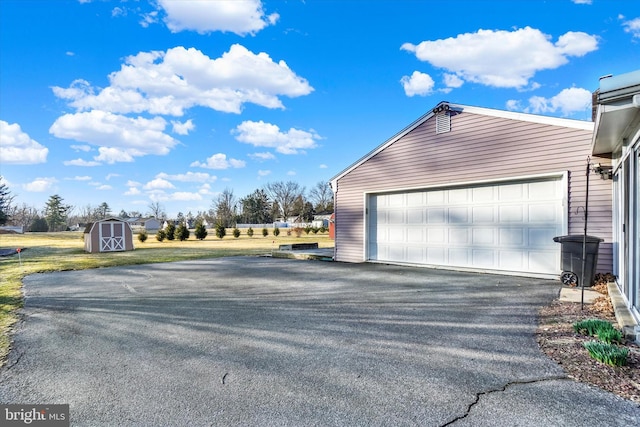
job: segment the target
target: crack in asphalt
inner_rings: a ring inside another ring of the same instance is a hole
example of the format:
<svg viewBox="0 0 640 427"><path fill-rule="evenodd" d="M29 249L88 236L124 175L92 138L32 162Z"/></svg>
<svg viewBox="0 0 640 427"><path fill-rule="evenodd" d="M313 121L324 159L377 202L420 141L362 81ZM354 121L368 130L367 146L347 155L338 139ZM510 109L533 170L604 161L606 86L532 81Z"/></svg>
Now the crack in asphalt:
<svg viewBox="0 0 640 427"><path fill-rule="evenodd" d="M19 353L14 362L10 364L8 364L2 369L7 371L10 370L18 364L25 353L26 352L22 352L20 353Z"/></svg>
<svg viewBox="0 0 640 427"><path fill-rule="evenodd" d="M482 396L487 395L498 392L503 392L511 386L516 385L523 385L536 383L541 382L560 380L570 380L569 376L563 375L564 376L559 376L540 378L530 380L522 381L513 381L506 383L503 387L495 389L480 392L476 393L474 401L469 404L464 414L455 418L447 423L441 425L440 427L446 427L451 425L469 416L472 409L475 406L479 403Z"/></svg>

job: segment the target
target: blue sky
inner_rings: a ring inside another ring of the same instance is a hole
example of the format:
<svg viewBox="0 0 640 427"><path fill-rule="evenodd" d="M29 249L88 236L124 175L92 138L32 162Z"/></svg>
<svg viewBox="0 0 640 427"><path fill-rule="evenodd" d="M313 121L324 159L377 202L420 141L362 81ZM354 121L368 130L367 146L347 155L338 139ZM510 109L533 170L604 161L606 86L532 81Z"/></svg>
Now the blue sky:
<svg viewBox="0 0 640 427"><path fill-rule="evenodd" d="M169 215L208 210L219 192L230 188L239 199L272 181L295 181L308 188L320 181L326 181L442 101L590 121L590 93L599 87L599 76L626 73L640 68L640 6L636 0L412 1L394 0L185 1L167 0L1 0L0 5L0 172L18 203L42 208L51 194L58 194L77 210L107 202L113 211L147 211L150 203L159 201Z"/></svg>

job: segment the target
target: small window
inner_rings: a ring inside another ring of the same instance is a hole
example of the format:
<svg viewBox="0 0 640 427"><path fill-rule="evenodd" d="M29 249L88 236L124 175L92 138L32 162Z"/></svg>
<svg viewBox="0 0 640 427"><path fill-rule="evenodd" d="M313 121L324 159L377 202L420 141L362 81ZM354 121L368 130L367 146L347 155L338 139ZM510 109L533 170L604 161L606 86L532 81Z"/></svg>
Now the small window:
<svg viewBox="0 0 640 427"><path fill-rule="evenodd" d="M451 128L451 123L449 111L443 111L436 114L436 134L438 134L450 132Z"/></svg>

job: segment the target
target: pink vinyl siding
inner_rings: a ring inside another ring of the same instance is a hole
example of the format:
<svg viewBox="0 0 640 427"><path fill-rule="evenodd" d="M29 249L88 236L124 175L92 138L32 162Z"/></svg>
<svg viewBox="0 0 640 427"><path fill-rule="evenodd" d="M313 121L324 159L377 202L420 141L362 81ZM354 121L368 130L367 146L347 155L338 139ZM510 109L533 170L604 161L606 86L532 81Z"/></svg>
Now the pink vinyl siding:
<svg viewBox="0 0 640 427"><path fill-rule="evenodd" d="M365 193L437 186L446 186L470 182L499 180L545 174L568 174L568 205L566 209L568 234L582 234L584 227L584 212L586 181L586 159L590 154L592 131L570 127L466 112L451 116L451 132L436 134L434 116L374 155L336 179L336 257L337 261L356 262L365 261L364 209L365 205ZM599 256L598 271L609 272L612 268L611 225L611 181L605 181L592 173L590 177L588 234L605 238ZM592 162L608 163L607 159L593 158Z"/></svg>

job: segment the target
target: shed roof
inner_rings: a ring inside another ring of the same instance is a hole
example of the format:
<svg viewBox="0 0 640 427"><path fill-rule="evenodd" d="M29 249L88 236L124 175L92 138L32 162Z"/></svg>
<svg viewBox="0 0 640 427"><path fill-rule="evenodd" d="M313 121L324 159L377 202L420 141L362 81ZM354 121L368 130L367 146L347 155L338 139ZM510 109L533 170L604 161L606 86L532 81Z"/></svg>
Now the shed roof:
<svg viewBox="0 0 640 427"><path fill-rule="evenodd" d="M90 232L94 225L94 224L102 222L126 222L121 219L122 218L111 217L109 218L105 218L101 220L96 221L87 223L87 224L84 231L85 234Z"/></svg>
<svg viewBox="0 0 640 427"><path fill-rule="evenodd" d="M463 113L463 112L522 121L572 128L591 131L594 129L594 123L590 121L560 118L501 110L457 104L442 101L432 109L396 134L381 144L329 180L334 191L336 190L336 182L341 178L407 134L428 120L436 115L438 107L448 105L451 112L458 113Z"/></svg>

